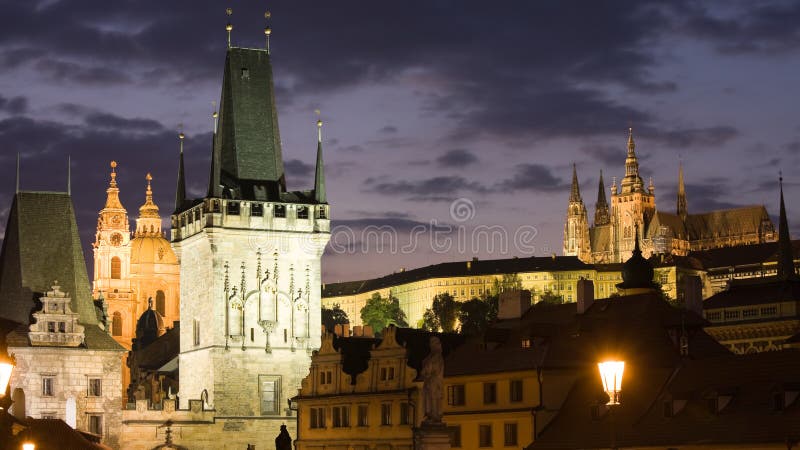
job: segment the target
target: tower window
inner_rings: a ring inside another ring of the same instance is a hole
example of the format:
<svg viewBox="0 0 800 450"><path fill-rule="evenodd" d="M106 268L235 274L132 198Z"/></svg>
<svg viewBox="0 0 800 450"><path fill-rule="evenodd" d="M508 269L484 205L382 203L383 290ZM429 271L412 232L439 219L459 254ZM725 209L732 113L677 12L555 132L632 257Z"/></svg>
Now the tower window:
<svg viewBox="0 0 800 450"><path fill-rule="evenodd" d="M249 75L249 69L247 68L242 68L241 71L241 78L245 80L249 80L250 76Z"/></svg>
<svg viewBox="0 0 800 450"><path fill-rule="evenodd" d="M274 217L279 218L285 218L286 216L286 206L284 205L275 205L274 210Z"/></svg>
<svg viewBox="0 0 800 450"><path fill-rule="evenodd" d="M122 328L123 320L120 312L116 312L113 314L112 325L112 336L122 336Z"/></svg>
<svg viewBox="0 0 800 450"><path fill-rule="evenodd" d="M121 262L120 258L115 256L116 257L112 257L111 262L111 278L114 279L120 279L121 277Z"/></svg>
<svg viewBox="0 0 800 450"><path fill-rule="evenodd" d="M259 203L252 203L251 206L251 216L258 217L264 216L263 215L263 204Z"/></svg>
<svg viewBox="0 0 800 450"><path fill-rule="evenodd" d="M308 211L308 207L304 206L299 206L297 209L297 218L300 219L308 219L309 215Z"/></svg>
<svg viewBox="0 0 800 450"><path fill-rule="evenodd" d="M240 206L238 202L228 202L227 205L227 214L230 215L239 215L240 213Z"/></svg>
<svg viewBox="0 0 800 450"><path fill-rule="evenodd" d="M165 294L163 290L158 290L156 294L156 310L163 318L165 315L166 303Z"/></svg>

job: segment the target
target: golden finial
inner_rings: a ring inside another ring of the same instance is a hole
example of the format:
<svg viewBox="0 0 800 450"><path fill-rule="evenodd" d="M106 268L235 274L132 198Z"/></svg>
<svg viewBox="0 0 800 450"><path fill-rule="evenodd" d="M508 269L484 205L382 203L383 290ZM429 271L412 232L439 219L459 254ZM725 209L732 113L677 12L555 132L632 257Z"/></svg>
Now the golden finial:
<svg viewBox="0 0 800 450"><path fill-rule="evenodd" d="M228 48L231 48L231 32L234 26L230 23L230 19L226 25L227 37L227 44ZM229 7L230 8L226 8L226 15L230 18L230 16L232 15L233 9Z"/></svg>
<svg viewBox="0 0 800 450"><path fill-rule="evenodd" d="M117 162L112 160L110 163L111 170L111 184L112 186L116 186L116 174L115 170L117 166Z"/></svg>
<svg viewBox="0 0 800 450"><path fill-rule="evenodd" d="M267 53L270 53L270 42L271 28L268 23L264 30L265 37L266 41L266 47ZM271 17L271 12L267 10L264 14L265 18L268 22Z"/></svg>
<svg viewBox="0 0 800 450"><path fill-rule="evenodd" d="M179 124L179 134L178 134L180 145L180 152L182 155L183 151L183 142L185 138L185 135L182 130L183 130L183 123Z"/></svg>
<svg viewBox="0 0 800 450"><path fill-rule="evenodd" d="M212 107L213 111L212 113L213 127L213 131L215 135L217 131L218 114L216 106L216 101L212 101Z"/></svg>
<svg viewBox="0 0 800 450"><path fill-rule="evenodd" d="M635 145L633 136L632 127L629 127L628 147L630 151L632 151Z"/></svg>
<svg viewBox="0 0 800 450"><path fill-rule="evenodd" d="M150 191L151 191L151 184L152 178L151 173L148 172L146 175L147 186L147 190Z"/></svg>
<svg viewBox="0 0 800 450"><path fill-rule="evenodd" d="M320 117L319 117L321 113L319 109L315 109L315 113L318 117L317 123L318 133L318 142L322 142L322 130L323 122Z"/></svg>

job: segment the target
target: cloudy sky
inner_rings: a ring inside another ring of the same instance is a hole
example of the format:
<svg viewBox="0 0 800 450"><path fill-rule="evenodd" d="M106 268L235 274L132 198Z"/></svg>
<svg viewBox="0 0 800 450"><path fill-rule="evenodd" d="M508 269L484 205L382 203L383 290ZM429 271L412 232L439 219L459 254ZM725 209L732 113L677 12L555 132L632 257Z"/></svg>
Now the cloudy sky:
<svg viewBox="0 0 800 450"><path fill-rule="evenodd" d="M187 173L191 195L204 195L210 158L212 101L218 100L225 53L225 7L233 7L233 45L262 48L265 4L272 11L272 57L289 189L308 189L312 183L316 134L314 109L322 111L326 168L334 226L333 243L323 260L325 281L360 279L436 262L480 258L560 254L572 163L577 164L583 197L593 215L600 169L607 185L624 174L625 142L629 125L634 129L643 177L654 177L657 208L674 212L678 159L685 167L690 213L746 204L765 204L772 215L777 214L777 174L782 168L795 237L800 231L799 175L800 133L797 86L800 69L800 2L512 1L471 1L277 0L272 2L175 0L163 1L4 0L0 47L0 223L4 223L14 190L14 157L20 152L22 189L65 190L67 155L72 155L73 196L87 253L107 184L109 160L117 160L122 199L132 217L143 201L145 173L152 171L157 200L165 219L173 208L179 123L187 133Z"/></svg>

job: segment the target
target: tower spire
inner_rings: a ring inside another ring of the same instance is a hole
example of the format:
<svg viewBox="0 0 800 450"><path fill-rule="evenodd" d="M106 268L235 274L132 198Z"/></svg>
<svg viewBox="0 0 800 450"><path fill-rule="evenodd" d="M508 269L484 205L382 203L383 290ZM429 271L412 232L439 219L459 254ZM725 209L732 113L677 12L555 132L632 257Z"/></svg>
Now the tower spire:
<svg viewBox="0 0 800 450"><path fill-rule="evenodd" d="M582 202L579 189L579 185L576 168L576 164L573 162L573 172L572 179L571 192L569 202Z"/></svg>
<svg viewBox="0 0 800 450"><path fill-rule="evenodd" d="M71 196L71 155L68 155L67 180L67 194Z"/></svg>
<svg viewBox="0 0 800 450"><path fill-rule="evenodd" d="M596 205L596 209L594 222L595 226L600 225L607 225L610 221L610 217L608 204L606 199L604 183L602 170L601 169L598 188L598 195Z"/></svg>
<svg viewBox="0 0 800 450"><path fill-rule="evenodd" d="M161 236L161 219L158 206L153 202L153 193L151 185L152 175L148 172L145 177L147 184L146 190L145 203L139 209L139 215L137 219L136 236Z"/></svg>
<svg viewBox="0 0 800 450"><path fill-rule="evenodd" d="M271 28L268 22L271 17L271 13L270 11L266 11L264 15L265 19L267 20L267 24L264 30L265 37L266 41L266 50L269 55L270 51L270 44Z"/></svg>
<svg viewBox="0 0 800 450"><path fill-rule="evenodd" d="M320 118L317 120L318 136L318 140L314 191L315 201L319 203L327 203L326 188L325 184L324 167L322 151L322 127L323 123ZM318 109L316 114L319 114Z"/></svg>
<svg viewBox="0 0 800 450"><path fill-rule="evenodd" d="M633 135L632 127L630 127L627 143L627 152L625 165L626 167L626 174L620 185L622 193L626 193L638 191L643 191L643 182L639 174L639 170L638 161L635 152L635 143Z"/></svg>
<svg viewBox="0 0 800 450"><path fill-rule="evenodd" d="M684 175L682 166L682 162L679 162L679 178L678 183L677 206L677 215L681 217L682 220L685 220L688 214L686 194L685 190Z"/></svg>
<svg viewBox="0 0 800 450"><path fill-rule="evenodd" d="M175 203L175 211L176 213L181 211L186 201L186 192L184 166L184 159L183 144L185 136L182 131L178 134L179 140L179 163L177 181Z"/></svg>
<svg viewBox="0 0 800 450"><path fill-rule="evenodd" d="M779 178L780 188L780 214L779 218L778 259L777 275L780 279L787 280L797 280L798 278L794 265L794 261L786 211L785 206L782 185L782 174Z"/></svg>
<svg viewBox="0 0 800 450"><path fill-rule="evenodd" d="M229 18L225 28L226 28L227 34L227 46L230 50L231 46L231 34L233 27L233 26L230 21L230 17L232 14L233 10L229 7L230 8L226 8L226 13Z"/></svg>

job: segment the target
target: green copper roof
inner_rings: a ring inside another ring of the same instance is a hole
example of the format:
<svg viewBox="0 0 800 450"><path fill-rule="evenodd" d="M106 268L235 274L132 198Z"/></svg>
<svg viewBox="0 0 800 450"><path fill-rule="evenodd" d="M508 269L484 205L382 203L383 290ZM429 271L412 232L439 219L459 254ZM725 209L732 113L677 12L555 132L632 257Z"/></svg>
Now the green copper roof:
<svg viewBox="0 0 800 450"><path fill-rule="evenodd" d="M82 324L91 325L98 323L90 288L71 198L67 193L43 192L19 192L15 196L8 219L0 260L0 317L26 324L31 323L30 316L44 292L48 292L56 279L64 292L71 297L71 309L79 314L79 320Z"/></svg>
<svg viewBox="0 0 800 450"><path fill-rule="evenodd" d="M228 197L261 200L274 199L285 190L285 180L270 57L266 50L237 48L230 48L227 53L220 104L219 124L214 142L214 155L209 195L215 197Z"/></svg>

